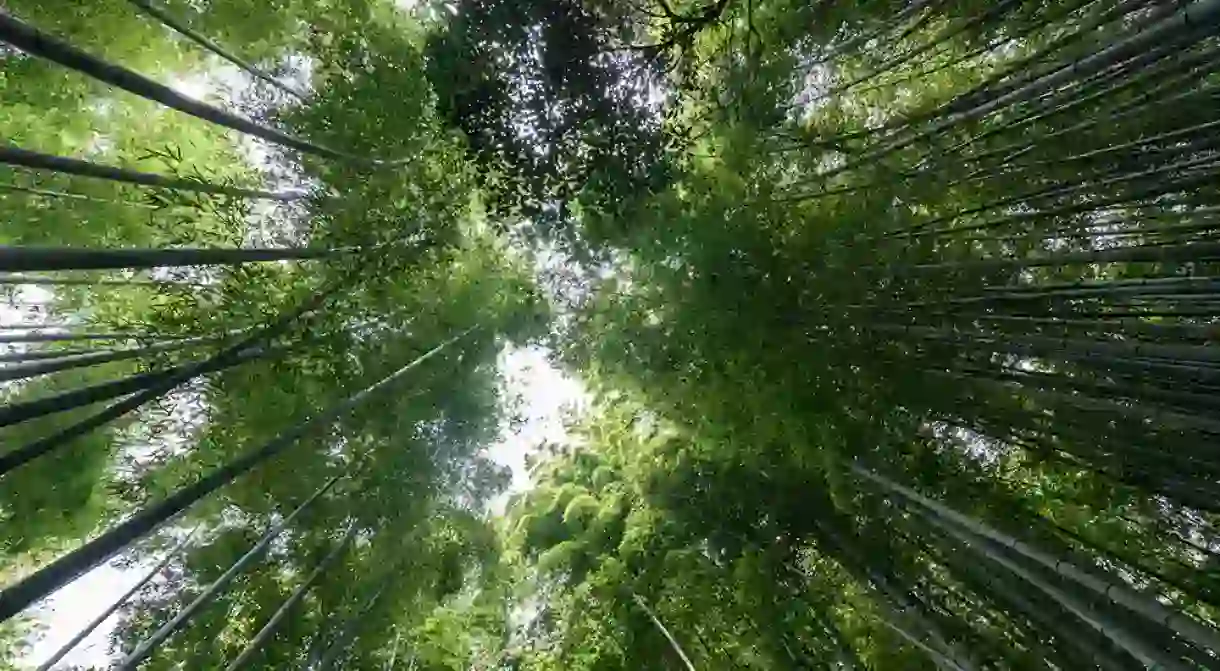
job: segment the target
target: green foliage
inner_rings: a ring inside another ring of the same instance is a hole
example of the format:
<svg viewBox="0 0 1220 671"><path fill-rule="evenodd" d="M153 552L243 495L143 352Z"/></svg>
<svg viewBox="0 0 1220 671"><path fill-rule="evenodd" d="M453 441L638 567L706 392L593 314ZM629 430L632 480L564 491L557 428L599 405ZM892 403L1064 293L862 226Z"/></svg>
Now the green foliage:
<svg viewBox="0 0 1220 671"><path fill-rule="evenodd" d="M1220 582L1215 579L1215 39L1172 8L1137 3L471 0L404 11L389 1L165 2L184 23L274 73L305 78L312 93L304 102L284 98L260 84L222 105L368 161L323 161L263 146L30 58L4 52L0 130L18 147L103 163L251 187L304 185L309 196L293 205L138 189L111 182L0 170L0 243L106 247L315 246L340 250L310 261L119 273L76 272L15 312L70 324L74 331L130 331L113 342L34 343L9 349L28 357L146 346L139 356L6 382L9 405L148 371L199 362L245 338L247 361L155 393L154 400L0 479L0 571L12 583L140 509L172 496L295 427L309 427L279 453L258 459L166 525L203 537L125 607L112 646L128 654L302 505L265 553L158 649L143 668L222 668L256 641L254 668L442 669L1045 669L1215 667ZM558 362L581 376L597 398L540 460L501 520L488 519L489 506L510 480L484 453L510 423L497 359L507 345L549 340ZM7 10L93 53L183 87L215 63L195 47L118 0L61 8L44 2L11 2ZM103 406L76 407L1 431L6 451L64 430ZM173 534L127 539L124 561L137 563ZM271 637L254 638L286 601L302 596ZM17 655L28 621L0 633Z"/></svg>

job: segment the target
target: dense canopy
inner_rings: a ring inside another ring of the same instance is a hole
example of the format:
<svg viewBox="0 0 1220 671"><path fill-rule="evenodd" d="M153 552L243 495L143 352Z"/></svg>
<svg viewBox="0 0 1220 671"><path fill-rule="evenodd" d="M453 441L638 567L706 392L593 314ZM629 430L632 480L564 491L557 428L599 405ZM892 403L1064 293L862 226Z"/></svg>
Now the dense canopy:
<svg viewBox="0 0 1220 671"><path fill-rule="evenodd" d="M0 595L0 667L22 669L597 670L1220 669L1220 97L1220 2L1213 0L629 0L275 0L10 0L0 11ZM100 570L122 578L79 603L88 627L62 615L64 595ZM523 352L545 353L551 375L509 375ZM534 417L528 399L548 394L565 407L560 417Z"/></svg>

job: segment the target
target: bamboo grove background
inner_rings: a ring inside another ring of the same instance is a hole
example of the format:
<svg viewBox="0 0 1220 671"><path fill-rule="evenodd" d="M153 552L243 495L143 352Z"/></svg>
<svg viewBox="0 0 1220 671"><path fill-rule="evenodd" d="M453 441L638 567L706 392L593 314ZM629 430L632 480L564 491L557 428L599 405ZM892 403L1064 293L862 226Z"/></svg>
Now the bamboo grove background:
<svg viewBox="0 0 1220 671"><path fill-rule="evenodd" d="M113 604L109 664L115 668L490 669L1220 669L1218 271L1216 67L1220 1L684 1L474 0L406 8L385 1L15 2L0 10L0 213L0 325L0 613L6 665L52 669L102 618L47 658L30 659L38 604L95 567L114 561L145 578ZM505 348L540 346L590 390L587 407L530 456L530 485L492 514L510 476L486 452L517 420L502 371ZM221 74L230 92L194 95L197 73Z"/></svg>

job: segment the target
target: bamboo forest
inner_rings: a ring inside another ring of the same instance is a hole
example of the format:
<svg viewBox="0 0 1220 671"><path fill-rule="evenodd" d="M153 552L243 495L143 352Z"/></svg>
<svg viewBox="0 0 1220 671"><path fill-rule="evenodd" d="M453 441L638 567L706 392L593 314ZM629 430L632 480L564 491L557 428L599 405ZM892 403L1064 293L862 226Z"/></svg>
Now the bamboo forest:
<svg viewBox="0 0 1220 671"><path fill-rule="evenodd" d="M17 670L588 671L1220 670L1220 0L3 0L0 12L0 668Z"/></svg>

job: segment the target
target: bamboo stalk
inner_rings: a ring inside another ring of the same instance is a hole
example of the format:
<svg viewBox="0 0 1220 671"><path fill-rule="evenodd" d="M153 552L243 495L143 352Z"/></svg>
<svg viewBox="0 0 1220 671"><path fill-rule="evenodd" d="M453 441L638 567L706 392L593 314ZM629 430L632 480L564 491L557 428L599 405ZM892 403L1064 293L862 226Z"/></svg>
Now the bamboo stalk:
<svg viewBox="0 0 1220 671"><path fill-rule="evenodd" d="M183 487L162 501L149 505L114 527L0 592L0 622L6 621L34 602L51 594L129 545L177 516L194 504L259 465L278 455L319 425L323 425L349 413L371 396L402 380L407 374L474 329L470 329L432 348L423 355L377 382L355 393L323 413L307 418L286 430L260 447L238 457L189 485Z"/></svg>
<svg viewBox="0 0 1220 671"><path fill-rule="evenodd" d="M236 265L252 262L319 259L332 257L355 250L347 249L305 248L229 248L117 249L94 249L55 247L24 247L0 246L0 271L47 271L81 269L146 269L179 266L212 265Z"/></svg>
<svg viewBox="0 0 1220 671"><path fill-rule="evenodd" d="M0 146L0 163L36 170L41 170L153 187L245 198L272 200L285 202L303 199L308 195L303 192L274 192L230 186L201 180L173 177L108 166L84 160L39 153L11 146Z"/></svg>
<svg viewBox="0 0 1220 671"><path fill-rule="evenodd" d="M271 524L259 540L221 575L210 583L202 592L159 628L136 645L117 665L118 669L134 669L170 636L193 618L200 609L212 601L242 572L263 554L274 540L296 521L298 517L351 471L331 478L282 520Z"/></svg>
<svg viewBox="0 0 1220 671"><path fill-rule="evenodd" d="M134 596L166 568L170 562L186 549L200 527L196 527L177 544L174 548L164 554L163 558L138 582L116 600L100 615L90 622L39 666L37 671L50 671L54 666L58 662L106 620L113 615Z"/></svg>
<svg viewBox="0 0 1220 671"><path fill-rule="evenodd" d="M319 145L230 113L212 105L186 97L165 86L124 67L101 60L18 19L6 12L0 11L0 39L27 53L53 62L115 87L200 119L259 138L268 142L325 158L376 164L375 160L359 157Z"/></svg>
<svg viewBox="0 0 1220 671"><path fill-rule="evenodd" d="M49 342L62 342L108 340L124 340L139 337L139 334L118 332L110 333L75 333L71 332L63 333L28 332L13 334L0 334L0 343L5 344Z"/></svg>
<svg viewBox="0 0 1220 671"><path fill-rule="evenodd" d="M70 286L111 286L115 287L128 286L178 288L191 289L203 286L198 283L167 281L147 279L134 279L83 278L79 277L63 278L40 276L17 275L0 276L0 285Z"/></svg>
<svg viewBox="0 0 1220 671"><path fill-rule="evenodd" d="M133 5L153 19L161 23L213 54L236 66L251 76L268 84L283 92L302 100L309 96L296 88L282 82L261 69L230 52L192 28L153 0L127 0Z"/></svg>
<svg viewBox="0 0 1220 671"><path fill-rule="evenodd" d="M157 386L144 390L54 433L0 454L0 476L128 414L147 403L163 396L181 384L225 365L225 361L249 349L266 345L273 339L287 332L295 321L307 315L325 303L330 295L329 291L320 291L298 306L296 310L281 317L268 326L253 332L245 338L186 370L179 375ZM88 350L76 350L73 354L88 353Z"/></svg>
<svg viewBox="0 0 1220 671"><path fill-rule="evenodd" d="M6 381L30 378L59 371L132 359L160 352L167 352L203 344L214 341L214 337L196 337L156 343L146 346L122 350L106 350L81 354L63 356L45 360L18 363L12 366L0 367L0 381Z"/></svg>
<svg viewBox="0 0 1220 671"><path fill-rule="evenodd" d="M1063 66L1020 87L967 110L959 112L944 123L946 127L968 119L979 118L1010 104L1029 99L1035 94L1069 82L1072 78L1094 73L1134 56L1156 50L1168 44L1178 45L1201 39L1207 35L1206 28L1220 19L1220 3L1216 0L1198 0L1177 10L1170 15L1142 28L1134 34L1084 58Z"/></svg>
<svg viewBox="0 0 1220 671"><path fill-rule="evenodd" d="M981 555L1006 569L1050 597L1089 626L1100 632L1126 653L1138 660L1148 668L1166 671L1188 671L1185 666L1167 657L1140 639L1138 635L1123 628L1088 603L1055 586L1049 581L1011 559L995 551L982 539L974 537L938 519L927 516L929 523L939 528L969 548L976 548Z"/></svg>
<svg viewBox="0 0 1220 671"><path fill-rule="evenodd" d="M647 616L655 627L661 632L680 659L688 671L696 671L696 668L677 640L669 630L659 619L637 593L632 590L631 595L636 604Z"/></svg>
<svg viewBox="0 0 1220 671"><path fill-rule="evenodd" d="M96 384L38 399L8 403L0 407L0 427L10 426L53 414L74 410L122 396L157 387L180 376L193 366L181 365L156 371L133 374L120 379ZM217 372L263 356L264 350L254 349L242 353L225 361L212 372Z"/></svg>
<svg viewBox="0 0 1220 671"><path fill-rule="evenodd" d="M140 202L116 200L96 197L68 192L27 187L14 184L0 184L0 190L53 198L122 205L151 209L157 209L155 205Z"/></svg>
<svg viewBox="0 0 1220 671"><path fill-rule="evenodd" d="M1047 256L1016 259L994 259L922 264L890 269L903 272L918 271L968 271L981 272L1089 264L1133 263L1141 262L1158 263L1194 261L1206 261L1220 259L1220 242L1201 242L1192 244L1177 244L1154 246L1140 246L1058 254Z"/></svg>
<svg viewBox="0 0 1220 671"><path fill-rule="evenodd" d="M1070 563L1050 556L1012 537L996 531L906 487L855 464L848 467L858 475L945 519L979 537L1008 549L1093 592L1125 607L1159 625L1165 625L1204 650L1220 650L1220 634L1199 624L1184 614L1177 613L1127 588L1082 572Z"/></svg>
<svg viewBox="0 0 1220 671"><path fill-rule="evenodd" d="M273 635L279 624L304 597L330 568L340 558L355 536L357 528L353 522L336 545L321 561L302 584L297 587L288 598L248 643L234 660L225 667L226 671L236 671L246 666L253 657Z"/></svg>
<svg viewBox="0 0 1220 671"><path fill-rule="evenodd" d="M1141 27L1132 35L1084 58L1066 65L1008 92L967 109L954 111L925 129L909 137L893 140L821 175L822 179L826 180L861 166L869 164L913 146L922 140L935 137L955 126L987 116L1009 105L1030 100L1047 90L1070 82L1075 77L1088 76L1149 49L1172 42L1178 44L1199 40L1206 36L1206 27L1220 20L1220 0L1197 0L1165 18Z"/></svg>

